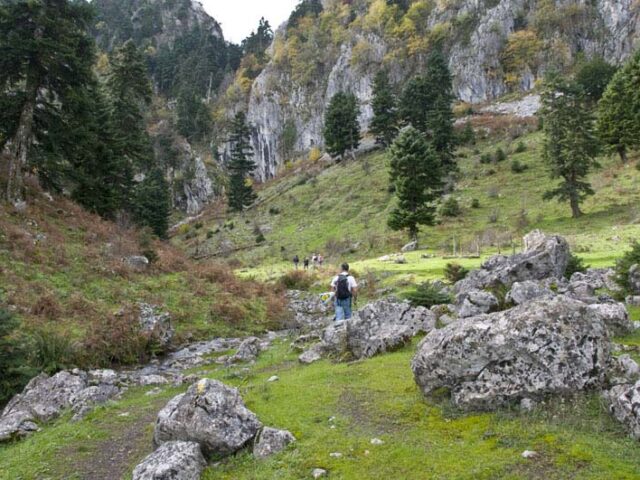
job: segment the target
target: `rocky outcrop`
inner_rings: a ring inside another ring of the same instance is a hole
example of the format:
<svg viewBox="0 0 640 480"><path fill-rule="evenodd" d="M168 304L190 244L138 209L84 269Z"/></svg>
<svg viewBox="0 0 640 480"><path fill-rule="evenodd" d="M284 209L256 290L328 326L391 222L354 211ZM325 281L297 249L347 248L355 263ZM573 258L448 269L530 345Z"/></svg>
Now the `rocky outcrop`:
<svg viewBox="0 0 640 480"><path fill-rule="evenodd" d="M515 305L519 305L541 297L546 297L555 295L555 293L545 286L535 281L524 281L514 283L506 297L507 302Z"/></svg>
<svg viewBox="0 0 640 480"><path fill-rule="evenodd" d="M640 380L634 384L619 385L614 387L604 394L605 399L609 404L610 411L617 420L622 423L634 439L640 440Z"/></svg>
<svg viewBox="0 0 640 480"><path fill-rule="evenodd" d="M588 308L597 314L608 328L612 336L625 335L634 332L634 327L624 304L620 303L601 303L599 304L591 304Z"/></svg>
<svg viewBox="0 0 640 480"><path fill-rule="evenodd" d="M194 442L199 444L205 456L212 458L219 458L230 455L241 449L255 437L262 425L254 413L247 409L237 389L229 387L218 381L205 379L191 386L186 393L174 397L159 413L154 432L154 442L156 446L172 441Z"/></svg>
<svg viewBox="0 0 640 480"><path fill-rule="evenodd" d="M236 353L228 359L227 363L248 362L255 361L262 349L261 340L256 337L250 337L242 341Z"/></svg>
<svg viewBox="0 0 640 480"><path fill-rule="evenodd" d="M514 283L529 280L541 280L551 278L563 278L569 259L570 251L569 246L564 238L557 236L548 236L536 230L524 237L525 248L524 252L509 257L500 255L492 257L484 263L480 269L470 272L467 277L455 284L455 290L457 294L499 286L510 288Z"/></svg>
<svg viewBox="0 0 640 480"><path fill-rule="evenodd" d="M171 324L171 316L167 312L158 312L158 307L144 303L139 303L139 321L141 333L152 336L159 341L160 346L165 347L170 344L175 332Z"/></svg>
<svg viewBox="0 0 640 480"><path fill-rule="evenodd" d="M559 296L554 298L535 300L506 311L464 319L439 330L434 330L422 341L412 362L415 380L426 395L444 387L450 389L455 404L466 409L491 409L527 398L535 399L550 394L564 394L602 386L605 380L611 347L607 328L599 315L587 305L571 298Z"/></svg>
<svg viewBox="0 0 640 480"><path fill-rule="evenodd" d="M253 455L257 458L265 458L280 452L286 448L290 444L295 441L295 437L288 431L265 427L259 433L255 440L253 451Z"/></svg>
<svg viewBox="0 0 640 480"><path fill-rule="evenodd" d="M640 265L635 264L630 267L629 272L629 286L633 295L640 295Z"/></svg>
<svg viewBox="0 0 640 480"><path fill-rule="evenodd" d="M318 295L306 292L294 290L287 291L288 306L293 315L293 320L290 326L298 330L305 331L311 331L326 327L331 323L331 317L334 313L330 302L323 302Z"/></svg>
<svg viewBox="0 0 640 480"><path fill-rule="evenodd" d="M498 308L499 302L495 295L489 292L477 290L470 290L472 291L462 292L456 296L456 307L458 318L466 318L494 311Z"/></svg>
<svg viewBox="0 0 640 480"><path fill-rule="evenodd" d="M201 453L200 446L194 442L168 442L163 444L156 450L142 461L135 469L133 473L133 480L199 480L206 466L206 461Z"/></svg>

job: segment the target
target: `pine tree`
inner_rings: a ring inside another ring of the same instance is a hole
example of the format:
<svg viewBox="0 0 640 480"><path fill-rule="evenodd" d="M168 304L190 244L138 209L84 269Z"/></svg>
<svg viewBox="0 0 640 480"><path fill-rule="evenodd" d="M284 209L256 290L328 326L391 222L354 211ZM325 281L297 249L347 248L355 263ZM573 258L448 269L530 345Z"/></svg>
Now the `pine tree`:
<svg viewBox="0 0 640 480"><path fill-rule="evenodd" d="M273 31L268 21L263 16L260 20L257 31L252 31L250 35L242 43L242 47L245 55L251 54L255 55L259 62L264 62L266 58L265 52L273 40Z"/></svg>
<svg viewBox="0 0 640 480"><path fill-rule="evenodd" d="M360 140L360 127L358 119L360 112L357 99L354 95L350 93L338 92L332 97L325 116L324 136L326 149L333 156L342 159L346 152L352 152L359 146Z"/></svg>
<svg viewBox="0 0 640 480"><path fill-rule="evenodd" d="M171 204L169 192L169 187L160 168L153 168L143 181L136 186L133 207L134 218L137 224L141 226L150 227L157 236L161 238L166 238L168 227Z"/></svg>
<svg viewBox="0 0 640 480"><path fill-rule="evenodd" d="M251 132L246 119L246 115L242 112L238 112L235 117L231 129L231 158L228 168L230 173L228 193L228 203L231 210L240 211L249 206L255 201L256 197L252 187L250 175L255 170L256 166L253 160L253 149L250 143Z"/></svg>
<svg viewBox="0 0 640 480"><path fill-rule="evenodd" d="M24 173L32 159L34 149L45 146L51 150L68 148L69 144L63 145L46 130L38 128L38 122L51 125L56 117L60 118L60 111L78 88L82 88L92 77L91 67L94 59L93 41L87 34L87 26L92 17L90 7L86 2L61 0L43 0L39 1L2 2L0 8L0 101L3 111L0 117L4 125L0 129L0 165L6 176L5 198L11 202L18 202L24 199Z"/></svg>
<svg viewBox="0 0 640 480"><path fill-rule="evenodd" d="M201 141L207 136L211 129L212 120L209 110L201 98L198 97L196 93L189 88L184 88L178 97L177 106L177 126L179 133L191 141Z"/></svg>
<svg viewBox="0 0 640 480"><path fill-rule="evenodd" d="M425 134L439 157L444 170L448 172L455 168L454 160L455 138L452 104L455 98L453 94L452 80L446 59L440 49L436 49L429 56L425 75L412 78L408 83L403 91L400 101L400 115L406 124L411 125Z"/></svg>
<svg viewBox="0 0 640 480"><path fill-rule="evenodd" d="M607 148L618 153L622 161L626 164L628 151L640 145L640 50L621 69L617 71L608 85L598 105L598 118L597 123L598 135Z"/></svg>
<svg viewBox="0 0 640 480"><path fill-rule="evenodd" d="M150 104L152 95L151 87L147 74L147 68L143 55L131 40L125 43L112 54L110 61L110 67L106 84L111 107L111 118L114 130L116 154L125 157L136 170L147 170L153 166L153 152L149 136L146 131L144 115L145 108Z"/></svg>
<svg viewBox="0 0 640 480"><path fill-rule="evenodd" d="M376 76L374 81L373 90L372 108L374 114L369 131L376 136L376 141L386 147L390 145L398 132L398 119L396 99L392 91L387 70L381 70Z"/></svg>
<svg viewBox="0 0 640 480"><path fill-rule="evenodd" d="M544 150L544 158L550 168L551 178L560 178L561 182L556 188L545 193L544 198L548 200L553 198L570 203L573 219L581 216L580 204L587 196L595 194L592 187L585 179L592 169L598 167L596 157L599 151L599 144L595 135L594 122L587 105L584 90L576 84L570 83L553 74L546 82L543 98Z"/></svg>
<svg viewBox="0 0 640 480"><path fill-rule="evenodd" d="M408 127L402 130L390 148L390 181L394 184L398 205L391 212L388 223L393 230L407 230L411 239L416 240L419 232L419 225L433 225L436 207L433 203L439 196L442 188L442 171L437 154L418 130L413 127Z"/></svg>

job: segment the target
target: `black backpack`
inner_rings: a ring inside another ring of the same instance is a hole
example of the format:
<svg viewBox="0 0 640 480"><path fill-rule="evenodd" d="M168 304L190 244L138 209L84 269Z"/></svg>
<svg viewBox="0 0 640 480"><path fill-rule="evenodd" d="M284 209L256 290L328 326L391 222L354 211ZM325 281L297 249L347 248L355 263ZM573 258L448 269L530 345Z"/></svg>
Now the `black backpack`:
<svg viewBox="0 0 640 480"><path fill-rule="evenodd" d="M347 275L339 275L336 286L336 298L339 300L345 300L351 298L351 293L349 289L349 279Z"/></svg>

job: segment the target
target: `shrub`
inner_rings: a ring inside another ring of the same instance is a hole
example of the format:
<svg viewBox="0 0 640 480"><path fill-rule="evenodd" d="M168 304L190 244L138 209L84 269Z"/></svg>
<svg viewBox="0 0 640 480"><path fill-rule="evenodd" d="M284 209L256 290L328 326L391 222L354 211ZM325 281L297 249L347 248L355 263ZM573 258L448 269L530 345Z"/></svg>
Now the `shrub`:
<svg viewBox="0 0 640 480"><path fill-rule="evenodd" d="M526 145L523 141L519 141L517 145L515 151L515 153L522 153L526 151L527 149L527 147Z"/></svg>
<svg viewBox="0 0 640 480"><path fill-rule="evenodd" d="M77 345L70 339L68 335L61 334L51 329L44 328L36 331L32 334L33 344L33 356L32 363L39 371L43 371L50 374L73 367L78 354Z"/></svg>
<svg viewBox="0 0 640 480"><path fill-rule="evenodd" d="M430 308L435 305L446 304L451 303L451 298L447 294L442 292L441 288L431 282L426 282L419 285L412 291L406 294L406 297L414 307L421 306L428 308Z"/></svg>
<svg viewBox="0 0 640 480"><path fill-rule="evenodd" d="M445 266L444 273L444 277L449 283L453 284L465 278L469 272L466 268L459 264L455 263L449 263Z"/></svg>
<svg viewBox="0 0 640 480"><path fill-rule="evenodd" d="M302 270L294 270L285 274L279 278L278 283L280 286L288 290L300 290L305 291L309 290L313 282L313 276L306 272Z"/></svg>
<svg viewBox="0 0 640 480"><path fill-rule="evenodd" d="M261 244L267 241L263 233L261 231L256 237L256 242L257 244Z"/></svg>
<svg viewBox="0 0 640 480"><path fill-rule="evenodd" d="M505 161L507 159L507 155L506 154L502 148L498 148L495 153L494 156L494 158L497 163Z"/></svg>
<svg viewBox="0 0 640 480"><path fill-rule="evenodd" d="M492 224L494 224L498 222L499 218L499 211L496 209L494 209L491 213L488 218L488 222Z"/></svg>
<svg viewBox="0 0 640 480"><path fill-rule="evenodd" d="M584 260L580 257L576 256L575 254L571 253L570 255L568 264L565 273L566 278L570 279L573 274L578 272L583 273L590 267L584 264Z"/></svg>
<svg viewBox="0 0 640 480"><path fill-rule="evenodd" d="M488 164L492 163L492 158L490 154L486 153L480 156L480 163L483 164Z"/></svg>
<svg viewBox="0 0 640 480"><path fill-rule="evenodd" d="M632 294L632 287L629 281L629 271L632 266L636 264L640 264L640 241L634 241L631 246L631 250L625 253L623 257L618 260L615 269L616 273L615 280L623 290L624 294Z"/></svg>
<svg viewBox="0 0 640 480"><path fill-rule="evenodd" d="M518 160L517 159L512 161L511 166L511 171L516 174L522 173L528 169L528 165L522 163Z"/></svg>
<svg viewBox="0 0 640 480"><path fill-rule="evenodd" d="M16 334L19 324L18 320L9 312L0 308L0 373L0 407L16 393L22 389L29 379L34 373L28 365L28 349L22 336Z"/></svg>
<svg viewBox="0 0 640 480"><path fill-rule="evenodd" d="M314 163L317 162L321 157L322 159L322 153L320 149L316 147L315 147L310 150L308 158L310 159L308 160Z"/></svg>
<svg viewBox="0 0 640 480"><path fill-rule="evenodd" d="M456 217L460 216L462 212L459 203L456 198L452 197L448 197L442 205L440 211L441 215L447 217Z"/></svg>
<svg viewBox="0 0 640 480"><path fill-rule="evenodd" d="M214 231L210 230L208 232L207 230L206 238L208 239L212 239L214 237L215 233Z"/></svg>
<svg viewBox="0 0 640 480"><path fill-rule="evenodd" d="M281 211L278 207L270 207L268 213L273 216L278 215L282 212Z"/></svg>
<svg viewBox="0 0 640 480"><path fill-rule="evenodd" d="M472 199L471 208L477 209L481 207L480 202L477 198Z"/></svg>

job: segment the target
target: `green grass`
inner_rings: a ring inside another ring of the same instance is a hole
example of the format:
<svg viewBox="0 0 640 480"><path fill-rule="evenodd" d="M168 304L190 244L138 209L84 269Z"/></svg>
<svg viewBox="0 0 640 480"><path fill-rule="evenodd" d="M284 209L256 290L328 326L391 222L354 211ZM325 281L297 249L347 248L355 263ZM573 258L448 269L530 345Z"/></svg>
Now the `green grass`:
<svg viewBox="0 0 640 480"><path fill-rule="evenodd" d="M313 468L326 468L332 478L360 480L389 478L416 479L566 479L640 479L640 458L637 454L638 444L626 436L608 414L596 394L583 394L567 400L553 399L531 414L505 410L496 413L466 414L452 409L445 399L423 399L414 383L409 364L417 343L397 352L352 364L335 364L325 360L307 367L298 364L288 346L289 339L275 343L247 373L242 366L229 368L214 366L205 368L207 375L239 388L248 406L267 425L290 430L298 441L284 452L266 460L256 460L246 451L207 469L204 479L308 479ZM159 410L158 402L162 404L179 390L169 389L153 402L140 388L128 393L124 400L99 409L78 424L71 424L62 419L23 442L0 447L1 478L28 479L44 476L51 479L73 478L73 472L91 462L106 439L138 419ZM143 424L127 471L151 450L151 421ZM534 460L524 460L520 455L526 449L539 451L540 457ZM381 438L385 443L379 447L370 443L372 438ZM281 378L276 383L265 382L274 373ZM343 458L330 458L332 452L342 452ZM129 417L119 417L122 412L129 412ZM65 452L72 461L60 456Z"/></svg>

